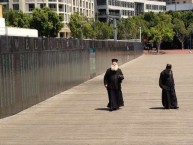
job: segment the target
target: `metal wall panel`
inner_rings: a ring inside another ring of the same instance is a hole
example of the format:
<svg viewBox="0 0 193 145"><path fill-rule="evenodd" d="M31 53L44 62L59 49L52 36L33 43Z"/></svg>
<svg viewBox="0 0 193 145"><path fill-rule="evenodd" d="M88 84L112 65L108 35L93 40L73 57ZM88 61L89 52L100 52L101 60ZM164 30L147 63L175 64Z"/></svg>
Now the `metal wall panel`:
<svg viewBox="0 0 193 145"><path fill-rule="evenodd" d="M0 36L0 118L12 115L21 111L29 107L68 89L100 74L105 72L111 63L111 58L118 58L120 65L129 61L141 55L143 50L142 43L134 43L114 41L85 40L54 38L42 38L16 37Z"/></svg>

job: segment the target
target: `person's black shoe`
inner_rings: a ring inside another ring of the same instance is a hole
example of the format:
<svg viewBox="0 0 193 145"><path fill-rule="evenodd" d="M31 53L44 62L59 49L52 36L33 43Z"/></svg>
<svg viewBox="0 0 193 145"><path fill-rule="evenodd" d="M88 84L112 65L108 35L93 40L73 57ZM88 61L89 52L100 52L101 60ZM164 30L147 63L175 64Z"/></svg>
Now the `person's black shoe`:
<svg viewBox="0 0 193 145"><path fill-rule="evenodd" d="M174 109L179 109L179 107L177 106L175 107L172 108Z"/></svg>

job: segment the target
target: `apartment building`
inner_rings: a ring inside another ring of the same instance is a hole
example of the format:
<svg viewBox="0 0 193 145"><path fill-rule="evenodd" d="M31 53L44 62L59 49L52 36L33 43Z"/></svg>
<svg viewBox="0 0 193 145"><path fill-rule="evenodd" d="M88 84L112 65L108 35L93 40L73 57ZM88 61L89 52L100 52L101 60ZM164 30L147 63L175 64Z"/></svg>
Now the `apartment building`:
<svg viewBox="0 0 193 145"><path fill-rule="evenodd" d="M75 12L79 12L85 16L89 18L94 18L95 16L94 4L94 0L0 0L0 4L2 4L3 5L5 9L11 8L14 10L21 10L25 13L27 13L31 14L34 8L39 8L48 7L52 10L56 11L58 14L63 16L64 18L64 24L66 24L68 24L70 20L70 16ZM63 35L61 31L61 36L64 37L69 37L70 30L69 29L67 26L68 25L64 25L66 26L62 29L62 31L66 31Z"/></svg>
<svg viewBox="0 0 193 145"><path fill-rule="evenodd" d="M176 11L182 11L193 10L193 0L158 0L161 1L165 1L167 5L166 6L166 10L169 11L171 10Z"/></svg>
<svg viewBox="0 0 193 145"><path fill-rule="evenodd" d="M143 0L96 0L96 8L97 6L96 13L97 11L96 16L100 21L104 21L108 22L112 19L116 18L117 19L122 18L126 18L134 16L144 12L150 12L148 11L158 12L162 12L166 10L166 3L164 2L155 1Z"/></svg>
<svg viewBox="0 0 193 145"><path fill-rule="evenodd" d="M165 4L180 4L189 3L193 3L193 0L156 0L158 1L162 1L167 3Z"/></svg>

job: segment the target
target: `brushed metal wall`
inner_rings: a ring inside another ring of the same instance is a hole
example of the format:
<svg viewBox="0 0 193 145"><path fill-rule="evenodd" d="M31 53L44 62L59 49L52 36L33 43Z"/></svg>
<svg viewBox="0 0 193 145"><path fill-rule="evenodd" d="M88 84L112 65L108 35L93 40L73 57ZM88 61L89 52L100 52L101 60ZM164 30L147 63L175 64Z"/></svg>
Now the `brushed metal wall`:
<svg viewBox="0 0 193 145"><path fill-rule="evenodd" d="M137 42L133 43L129 42L110 41L88 40L67 39L55 38L33 38L0 36L0 118L6 117L12 115L55 95L70 88L96 76L102 73L104 73L109 66L112 58L119 58L119 64L123 64L141 55L143 50L142 44Z"/></svg>

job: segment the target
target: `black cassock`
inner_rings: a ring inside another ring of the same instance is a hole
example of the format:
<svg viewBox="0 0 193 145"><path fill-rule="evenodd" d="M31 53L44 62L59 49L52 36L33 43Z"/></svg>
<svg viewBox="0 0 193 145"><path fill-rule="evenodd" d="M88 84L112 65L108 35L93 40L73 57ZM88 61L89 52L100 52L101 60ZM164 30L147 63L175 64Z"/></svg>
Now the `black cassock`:
<svg viewBox="0 0 193 145"><path fill-rule="evenodd" d="M162 89L162 103L165 109L174 109L178 108L177 97L176 98L175 85L172 71L171 70L169 74L166 70L163 70L160 74L159 83L159 85Z"/></svg>
<svg viewBox="0 0 193 145"><path fill-rule="evenodd" d="M121 106L124 106L124 103L121 89L121 85L122 81L124 78L123 74L122 73L121 69L119 69L116 71L112 71L110 67L106 72L104 78L104 85L107 85L107 89L109 100L109 102L107 106L108 107L112 110L117 109Z"/></svg>

